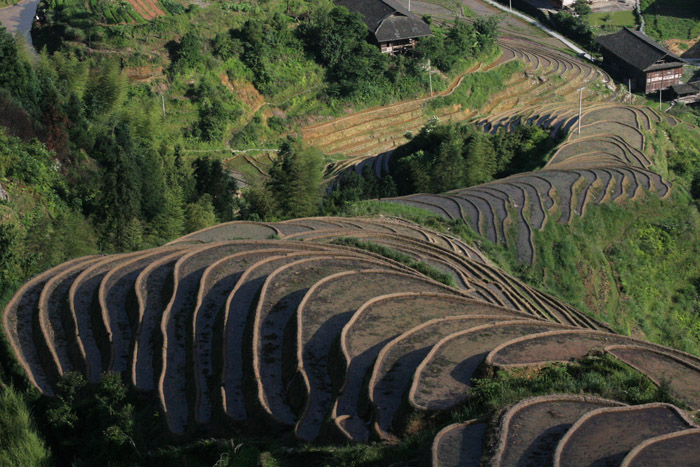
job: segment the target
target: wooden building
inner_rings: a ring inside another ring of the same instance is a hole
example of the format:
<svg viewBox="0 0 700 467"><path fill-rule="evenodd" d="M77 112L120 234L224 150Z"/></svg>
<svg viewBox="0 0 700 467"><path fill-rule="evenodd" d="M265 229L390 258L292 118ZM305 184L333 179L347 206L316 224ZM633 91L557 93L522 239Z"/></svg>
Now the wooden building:
<svg viewBox="0 0 700 467"><path fill-rule="evenodd" d="M600 45L603 58L603 67L614 77L624 84L631 80L632 91L648 93L666 89L680 82L685 61L666 49L641 32L625 28L617 33L600 37L596 39Z"/></svg>
<svg viewBox="0 0 700 467"><path fill-rule="evenodd" d="M382 52L392 54L414 48L418 38L432 35L429 25L411 13L395 0L337 0L336 4L345 7L352 12L360 13L369 29L372 42L379 46Z"/></svg>
<svg viewBox="0 0 700 467"><path fill-rule="evenodd" d="M677 101L687 104L692 104L700 102L700 81L695 81L693 82L689 82L685 84L677 84L672 86L673 95Z"/></svg>

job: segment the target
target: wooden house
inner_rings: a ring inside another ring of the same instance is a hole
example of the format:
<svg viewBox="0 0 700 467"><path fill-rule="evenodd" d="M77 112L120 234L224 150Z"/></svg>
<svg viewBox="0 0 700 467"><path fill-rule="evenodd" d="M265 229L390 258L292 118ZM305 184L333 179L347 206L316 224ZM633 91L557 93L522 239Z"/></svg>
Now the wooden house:
<svg viewBox="0 0 700 467"><path fill-rule="evenodd" d="M414 15L395 0L337 0L335 4L346 7L349 11L360 13L370 32L370 38L372 42L379 46L382 52L392 54L414 48L418 38L432 35L429 25Z"/></svg>
<svg viewBox="0 0 700 467"><path fill-rule="evenodd" d="M700 102L700 81L696 81L692 82L689 82L685 84L677 84L672 86L673 95L677 101L682 102L686 104L692 104Z"/></svg>
<svg viewBox="0 0 700 467"><path fill-rule="evenodd" d="M600 37L596 39L600 46L603 57L603 66L611 75L625 84L631 79L632 91L637 91L649 93L670 88L673 85L680 83L685 62L679 57L666 49L641 32L627 28L625 28L617 33Z"/></svg>

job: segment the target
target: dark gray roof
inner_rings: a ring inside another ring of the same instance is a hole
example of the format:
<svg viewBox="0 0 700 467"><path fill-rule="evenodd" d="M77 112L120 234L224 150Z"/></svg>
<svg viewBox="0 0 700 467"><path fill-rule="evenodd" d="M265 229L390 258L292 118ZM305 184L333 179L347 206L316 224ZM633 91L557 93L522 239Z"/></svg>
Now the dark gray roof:
<svg viewBox="0 0 700 467"><path fill-rule="evenodd" d="M700 93L700 81L694 81L696 82L691 82L684 84L682 83L671 86L673 90L676 94L680 96Z"/></svg>
<svg viewBox="0 0 700 467"><path fill-rule="evenodd" d="M395 0L336 0L336 4L347 8L352 12L357 12L361 14L370 31L379 43L384 42L428 36L432 34L430 27L424 22L407 10Z"/></svg>
<svg viewBox="0 0 700 467"><path fill-rule="evenodd" d="M602 47L639 70L650 71L681 66L685 64L684 60L666 49L641 32L625 28L614 34L598 37L596 40Z"/></svg>

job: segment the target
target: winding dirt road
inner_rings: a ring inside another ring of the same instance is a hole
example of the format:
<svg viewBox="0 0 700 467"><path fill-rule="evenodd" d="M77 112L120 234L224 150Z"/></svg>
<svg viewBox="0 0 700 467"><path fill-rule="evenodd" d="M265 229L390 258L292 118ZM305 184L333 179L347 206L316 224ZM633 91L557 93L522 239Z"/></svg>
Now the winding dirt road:
<svg viewBox="0 0 700 467"><path fill-rule="evenodd" d="M40 0L24 0L14 5L0 9L0 24L8 30L11 34L20 36L26 39L27 43L32 46L31 36L30 33L34 16ZM30 50L35 50L31 46Z"/></svg>

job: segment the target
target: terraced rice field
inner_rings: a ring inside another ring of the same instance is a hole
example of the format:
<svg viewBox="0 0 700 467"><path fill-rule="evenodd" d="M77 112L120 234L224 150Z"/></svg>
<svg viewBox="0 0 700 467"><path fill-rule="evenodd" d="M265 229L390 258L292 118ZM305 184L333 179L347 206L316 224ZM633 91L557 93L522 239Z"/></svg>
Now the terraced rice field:
<svg viewBox="0 0 700 467"><path fill-rule="evenodd" d="M569 466L592 465L596 463L617 464L621 462L628 451L647 439L692 428L694 425L684 414L674 407L664 404L647 404L647 405L627 407L601 408L588 412L572 425L558 443L553 458L553 466Z"/></svg>
<svg viewBox="0 0 700 467"><path fill-rule="evenodd" d="M508 131L523 123L534 124L552 129L554 134L568 136L543 170L532 173L524 173L476 187L464 188L441 194L416 194L388 200L396 203L426 209L448 219L462 219L478 233L495 243L513 246L521 263L533 263L535 254L533 231L543 229L548 221L568 223L576 216L584 215L589 205L611 202L622 203L649 194L663 198L669 196L671 184L652 171L653 158L647 147L647 135L658 130L659 121L674 125L679 123L673 116L661 115L651 108L621 104L616 86L607 74L595 66L559 51L554 39L544 39L525 24L510 18L501 25L501 58L487 67L475 67L471 72L499 66L511 60L521 60L525 65L524 71L509 82L505 90L493 96L484 109L449 108L431 112L426 110L431 97L363 111L305 128L303 134L306 142L319 147L327 153L340 153L344 159L327 168L328 177L341 177L348 169L360 173L367 164L379 178L389 174L393 148L404 142L404 133L418 131L433 115L448 121L467 121L477 124L486 132ZM466 2L473 11L496 13L490 7L474 0ZM579 89L584 87L584 103L580 123L578 108ZM430 6L418 3L417 11ZM609 94L599 92L608 87Z"/></svg>
<svg viewBox="0 0 700 467"><path fill-rule="evenodd" d="M488 107L481 111L483 118L468 109L462 109L450 115L449 120L470 120L489 132L511 129L525 122L551 128L555 134L569 134L567 138L542 171L523 173L475 187L459 189L444 194L416 194L388 200L393 202L426 209L449 219L462 219L476 231L495 243L513 245L521 261L528 264L534 260L533 230L541 230L549 220L566 223L583 214L590 203L620 202L636 199L648 192L664 198L670 193L671 185L652 170L652 158L647 155L647 134L654 131L662 120L677 124L673 117L660 115L650 108L630 106L614 102L615 94L606 102L598 102L595 94L588 94L581 118L581 134L578 133L578 87L596 82L610 84L610 78L595 67L520 37L502 39L503 55L495 65L516 58L529 64L523 76L509 85L505 92L493 97ZM385 113L398 112L405 106L418 106L422 100L387 108L373 109L306 129L306 136L310 143L323 145L335 138L347 145L349 141L364 141L383 131L403 133L418 130L427 120L413 126L406 124L398 130L390 126L385 129L372 127L371 121L381 122ZM362 143L350 146L358 152L344 151L346 159L332 167L328 174L338 176L347 170L361 171L368 163L378 178L390 173L391 150L396 144ZM329 142L327 152L335 149ZM400 140L396 134L392 141Z"/></svg>
<svg viewBox="0 0 700 467"><path fill-rule="evenodd" d="M127 0L137 13L147 21L155 18L161 16L165 15L165 13L158 5L157 1L153 0Z"/></svg>
<svg viewBox="0 0 700 467"><path fill-rule="evenodd" d="M31 384L49 398L63 374L76 370L95 383L104 371L118 373L136 389L159 401L170 432L184 437L235 431L271 437L295 437L302 443L397 441L421 429L439 430L424 461L436 466L503 465L697 465L700 431L685 411L668 404L627 406L619 402L580 395L551 395L523 400L493 417L444 426L449 413L469 400L472 378L499 369L533 369L552 362L567 364L596 351L606 353L668 389L687 409L700 409L700 358L611 332L607 326L551 296L529 287L490 263L480 250L453 237L393 218L322 218L277 222L231 222L195 232L159 248L134 253L74 259L41 274L19 289L3 312L3 329ZM645 138L663 121L673 125L678 122L649 108L615 104L615 92L606 103L587 98L578 135L577 89L584 84L610 85L609 77L595 67L552 48L554 44L511 18L503 23L502 56L489 68L517 59L527 68L479 112L458 107L438 111L442 119L475 121L486 131L508 129L528 121L569 136L542 170L443 194L418 194L390 201L427 209L449 219L461 219L492 242L514 245L524 263L534 260L533 233L552 221L567 223L594 204L633 200L648 193L665 198L672 186L654 171ZM304 129L304 139L330 153L342 153L347 159L331 168L331 175L370 164L378 178L388 173L392 148L427 121L427 98L364 111ZM388 247L450 276L455 287L445 285L403 264L338 241L348 238ZM238 155L233 170L264 176L273 158L272 154ZM477 14L491 9L476 0L463 0Z"/></svg>
<svg viewBox="0 0 700 467"><path fill-rule="evenodd" d="M670 196L671 184L652 170L652 160L647 155L646 134L655 130L656 122L661 118L652 109L611 103L589 104L583 109L581 135L577 131L578 114L572 104L545 104L489 117L477 122L486 131L495 132L524 122L528 122L550 127L557 131L569 132L569 136L542 170L519 174L477 186L459 189L444 194L417 194L391 199L387 201L423 208L449 219L462 219L477 232L495 243L513 246L521 263L531 263L534 259L533 231L543 229L547 222L570 223L575 216L583 216L589 205L638 199L647 194L664 198Z"/></svg>
<svg viewBox="0 0 700 467"><path fill-rule="evenodd" d="M628 406L615 401L586 396L566 395L552 395L526 399L508 408L488 426L475 421L447 426L435 438L432 450L432 466L439 467L470 465L517 466L534 465L574 466L589 465L694 465L697 459L697 446L690 444L697 441L700 430L684 412L669 404L652 404ZM492 447L486 456L481 456L481 446L485 443Z"/></svg>
<svg viewBox="0 0 700 467"><path fill-rule="evenodd" d="M586 413L599 408L620 406L619 403L590 397L561 395L544 396L526 400L511 407L503 414L499 425L498 442L493 459L494 465L545 465L551 462L552 454L557 442L576 421Z"/></svg>
<svg viewBox="0 0 700 467"><path fill-rule="evenodd" d="M445 121L457 122L473 120L482 115L496 114L551 101L551 95L556 95L559 102L575 102L578 96L577 89L586 84L598 83L604 86L611 83L609 76L599 69L587 63L515 33L511 30L500 41L502 54L493 64L472 67L467 73L490 70L513 60L519 60L525 64L524 72L515 75L503 91L493 96L484 109L470 109L457 105L428 111L430 96L389 106L369 109L327 122L304 128L302 133L306 143L321 148L325 153L342 155L344 159L327 168L328 176L336 176L349 169L361 172L365 164L369 164L378 176L388 173L391 150L405 142L404 133L419 131L433 116ZM433 97L451 95L462 80L458 77L444 92Z"/></svg>
<svg viewBox="0 0 700 467"><path fill-rule="evenodd" d="M178 435L233 429L266 434L291 433L304 442L397 440L466 401L471 379L481 368L536 367L550 361L572 361L593 351L606 351L660 384L670 377L672 394L693 408L700 404L700 361L691 355L610 333L604 325L549 296L528 287L489 264L481 252L455 238L391 218L309 218L276 223L232 222L194 233L160 248L123 255L90 257L66 263L39 276L20 289L3 313L3 326L18 359L38 391L50 397L61 375L76 370L94 382L103 370L118 373L137 388L159 399L169 430ZM631 452L630 463L645 449L657 456L695 440L697 431L681 410L667 405L623 407L617 402L575 396L551 396L519 403L497 420L451 425L437 434L431 455L435 465L478 465L486 455L510 465L553 459L563 466L615 457L616 462ZM459 287L446 286L402 264L370 252L333 243L338 238L355 238L392 247L418 260L447 266ZM484 437L495 437L496 452L481 453ZM602 428L609 426L626 434L616 438ZM281 238L268 239L271 231Z"/></svg>

